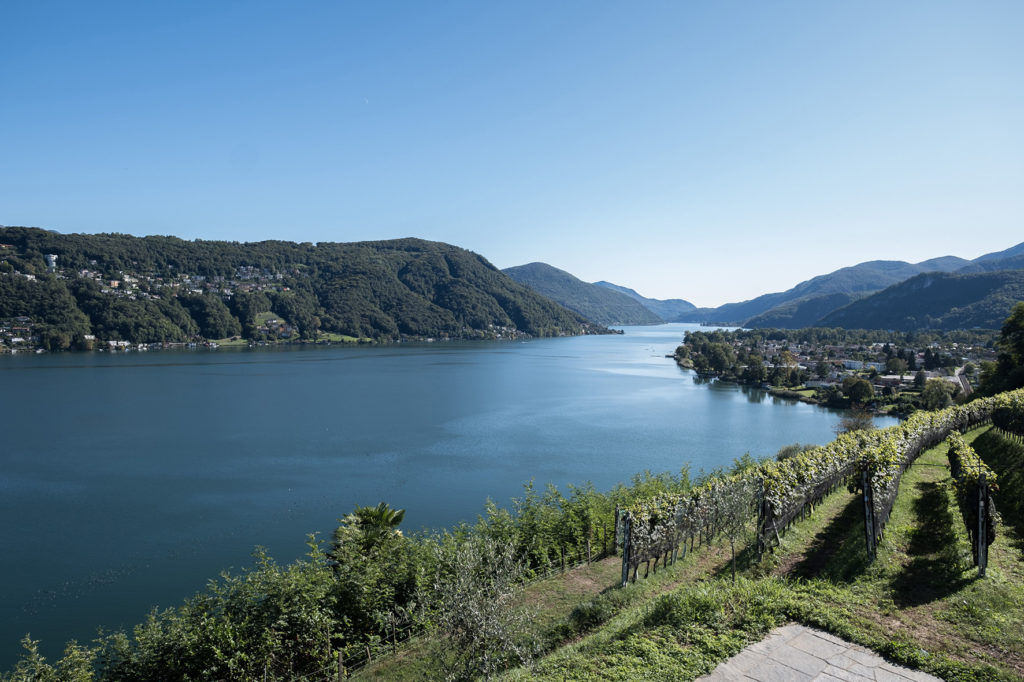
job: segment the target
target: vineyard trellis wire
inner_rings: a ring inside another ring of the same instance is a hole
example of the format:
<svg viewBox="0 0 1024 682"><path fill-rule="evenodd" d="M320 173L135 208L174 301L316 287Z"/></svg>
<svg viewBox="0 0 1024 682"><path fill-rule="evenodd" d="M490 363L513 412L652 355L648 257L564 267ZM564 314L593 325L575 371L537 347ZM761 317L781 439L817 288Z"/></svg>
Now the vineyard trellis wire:
<svg viewBox="0 0 1024 682"><path fill-rule="evenodd" d="M963 431L990 421L1003 430L1019 428L1024 432L1024 389L936 411L916 413L903 423L890 428L844 434L829 443L781 461L768 461L739 474L714 477L684 495L662 495L638 501L617 511L616 536L622 547L622 584L637 579L640 564L646 564L645 576L661 562L666 566L675 561L680 551L718 536L726 500L749 497L750 520L756 520L758 554L774 547L787 527L821 501L828 494L851 479L860 484L865 504L865 532L868 557L873 559L893 507L903 473L922 452L941 443L949 434Z"/></svg>

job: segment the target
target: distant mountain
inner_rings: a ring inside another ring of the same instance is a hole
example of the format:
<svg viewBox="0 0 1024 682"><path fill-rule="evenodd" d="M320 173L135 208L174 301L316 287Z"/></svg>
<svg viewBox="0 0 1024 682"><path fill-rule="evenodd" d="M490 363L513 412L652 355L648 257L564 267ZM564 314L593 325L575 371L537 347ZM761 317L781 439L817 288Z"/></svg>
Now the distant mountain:
<svg viewBox="0 0 1024 682"><path fill-rule="evenodd" d="M831 312L862 298L869 294L859 293L854 294L840 293L833 293L793 300L774 307L766 312L746 320L743 326L750 328L772 328L795 329L813 326L817 320Z"/></svg>
<svg viewBox="0 0 1024 682"><path fill-rule="evenodd" d="M813 326L876 329L890 329L902 331L929 329L946 330L968 328L999 328L1015 304L1024 299L1024 270L1004 270L1002 271L971 274L934 272L918 275L832 312L817 320Z"/></svg>
<svg viewBox="0 0 1024 682"><path fill-rule="evenodd" d="M1018 254L1005 257L990 259L976 261L957 271L964 274L983 272L989 272L1003 270L1009 270L1024 269L1024 254Z"/></svg>
<svg viewBox="0 0 1024 682"><path fill-rule="evenodd" d="M669 322L681 321L682 317L689 314L698 309L690 302L680 299L673 299L661 300L644 297L634 290L605 281L599 281L594 283L597 286L606 288L623 294L637 301L664 321Z"/></svg>
<svg viewBox="0 0 1024 682"><path fill-rule="evenodd" d="M595 283L632 297L667 321L715 323L759 327L796 328L824 324L833 325L835 320L845 319L838 312L852 309L851 315L858 315L872 295L927 273L967 275L1024 270L1024 242L1006 250L986 254L972 261L954 256L944 256L913 263L885 260L867 261L808 279L785 291L765 294L750 300L725 304L715 308L698 308L683 300L660 301L643 297L633 290L606 282ZM977 297L962 304L951 303L944 311L940 301L930 301L931 308L905 323L919 329L919 319L929 319L943 328L963 322L969 326L983 326L992 320L991 315L998 315L1005 302L1001 297L1014 295L1012 283L1008 280L1004 290L1001 284L988 294L982 291L995 280L939 280L958 283L967 288L962 293ZM857 318L869 328L879 328L879 324L868 318ZM903 313L897 312L886 325L902 319ZM844 321L840 326L851 326Z"/></svg>
<svg viewBox="0 0 1024 682"><path fill-rule="evenodd" d="M988 261L995 261L1008 259L1017 257L1024 256L1024 242L1002 251L985 254L973 260L972 263L982 263Z"/></svg>
<svg viewBox="0 0 1024 682"><path fill-rule="evenodd" d="M597 285L584 282L569 273L544 263L536 262L524 265L507 268L502 271L517 282L596 323L603 325L640 325L661 324L664 320L629 296Z"/></svg>
<svg viewBox="0 0 1024 682"><path fill-rule="evenodd" d="M790 306L795 302L839 294L849 297L847 304L857 294L863 295L874 292L918 274L933 271L952 271L971 263L963 259L948 256L913 264L900 261L870 261L847 267L805 281L784 292L766 294L748 301L727 304L703 312L701 320L748 325L748 321L768 313L778 306ZM769 316L781 320L792 315L792 307L785 307ZM840 304L844 300L843 296L821 299L816 305L824 305L828 300Z"/></svg>
<svg viewBox="0 0 1024 682"><path fill-rule="evenodd" d="M34 228L0 227L0 319L24 318L18 325L33 324L33 333L45 347L62 348L84 344L84 340L122 340L141 343L234 337L259 338L256 321L266 312L286 320L296 339L314 340L324 332L383 341L411 337L489 338L522 335L545 336L607 331L509 278L480 255L451 245L415 239L352 243L330 243L185 241L174 237L64 234Z"/></svg>

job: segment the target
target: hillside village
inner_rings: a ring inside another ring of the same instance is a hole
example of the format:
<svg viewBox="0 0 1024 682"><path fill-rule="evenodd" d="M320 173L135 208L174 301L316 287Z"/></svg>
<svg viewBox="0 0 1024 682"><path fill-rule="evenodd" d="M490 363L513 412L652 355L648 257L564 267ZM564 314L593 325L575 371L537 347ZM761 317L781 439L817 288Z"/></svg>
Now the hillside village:
<svg viewBox="0 0 1024 682"><path fill-rule="evenodd" d="M94 259L90 261L90 268L75 270L59 267L60 259L59 254L43 254L48 269L45 275L18 271L0 272L0 276L20 277L27 282L38 282L40 277L50 276L63 280L75 278L93 282L104 295L117 299L157 301L184 295L215 295L229 303L235 295L262 292L288 292L291 288L282 284L286 276L299 274L297 270L287 273L251 266L237 266L233 277L215 276L181 273L174 276L163 276L156 272L106 272ZM38 320L24 315L0 319L0 353L41 352L39 329L45 325ZM217 347L218 343L199 339L187 342L135 343L119 339L97 339L95 335L84 335L86 349L133 350L141 351L202 345ZM256 327L257 341L298 339L298 331L288 322L276 315L264 314ZM13 251L13 245L0 244L0 262L5 262L4 250Z"/></svg>
<svg viewBox="0 0 1024 682"><path fill-rule="evenodd" d="M673 355L680 367L693 369L701 376L758 386L778 396L837 407L848 407L852 401L879 411L904 413L923 406L921 397L930 380L939 380L946 396L942 397L936 388L934 400L945 404L971 395L983 369L996 361L993 336L978 332L971 341L938 338L914 344L896 341L903 335L893 335L892 341L858 339L845 341L790 338L777 330L741 330L733 332L691 332ZM854 336L856 332L822 330L821 338L833 334ZM873 339L885 335L881 332L872 332ZM795 337L800 332L788 332Z"/></svg>

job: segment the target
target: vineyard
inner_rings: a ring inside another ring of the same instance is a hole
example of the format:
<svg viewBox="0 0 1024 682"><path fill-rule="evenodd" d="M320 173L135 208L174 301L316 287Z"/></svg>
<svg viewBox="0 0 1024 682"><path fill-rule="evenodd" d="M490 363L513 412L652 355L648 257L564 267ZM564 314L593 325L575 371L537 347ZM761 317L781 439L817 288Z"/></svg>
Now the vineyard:
<svg viewBox="0 0 1024 682"><path fill-rule="evenodd" d="M942 442L951 435L990 421L1013 435L1024 432L1024 389L933 412L917 412L901 425L879 430L845 433L826 445L808 450L784 460L765 462L734 475L714 477L685 493L661 495L644 499L618 511L616 526L622 549L622 584L637 578L642 563L647 576L652 566L669 564L695 542L725 534L732 536L746 523L756 519L758 552L770 551L793 521L814 507L827 494L850 481L858 487L864 502L865 545L868 556L874 558L878 542L882 537L904 472L920 453ZM978 482L967 471L980 471L972 459L956 481L965 490ZM994 508L987 502L981 513L991 541L995 531ZM978 512L965 513L965 520L977 518ZM988 472L990 486L995 476Z"/></svg>

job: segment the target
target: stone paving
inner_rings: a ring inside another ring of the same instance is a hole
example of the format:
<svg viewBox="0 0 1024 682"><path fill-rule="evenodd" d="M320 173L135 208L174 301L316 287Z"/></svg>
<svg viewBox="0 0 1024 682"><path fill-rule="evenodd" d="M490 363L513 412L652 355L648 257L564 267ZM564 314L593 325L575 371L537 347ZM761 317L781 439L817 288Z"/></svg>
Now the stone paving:
<svg viewBox="0 0 1024 682"><path fill-rule="evenodd" d="M865 680L891 682L940 682L939 678L893 664L863 647L846 642L830 634L795 624L773 629L764 640L749 646L697 682L860 682Z"/></svg>

